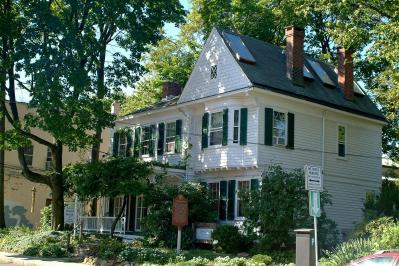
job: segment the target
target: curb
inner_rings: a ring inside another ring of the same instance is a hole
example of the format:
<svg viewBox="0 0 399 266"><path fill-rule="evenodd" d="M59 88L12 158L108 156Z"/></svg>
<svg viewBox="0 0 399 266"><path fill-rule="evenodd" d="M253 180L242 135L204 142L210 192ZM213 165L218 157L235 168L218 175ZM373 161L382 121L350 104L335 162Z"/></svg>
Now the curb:
<svg viewBox="0 0 399 266"><path fill-rule="evenodd" d="M80 263L70 262L66 259L58 258L42 258L26 256L11 253L1 252L0 253L0 262L3 263L11 263L16 265L31 266L81 266L86 264Z"/></svg>

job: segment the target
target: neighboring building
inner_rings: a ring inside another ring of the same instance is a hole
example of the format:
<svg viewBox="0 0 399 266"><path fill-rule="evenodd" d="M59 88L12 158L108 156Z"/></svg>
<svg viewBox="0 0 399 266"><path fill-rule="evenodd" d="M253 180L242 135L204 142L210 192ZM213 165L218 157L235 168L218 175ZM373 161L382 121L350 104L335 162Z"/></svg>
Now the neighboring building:
<svg viewBox="0 0 399 266"><path fill-rule="evenodd" d="M387 157L385 155L382 160L382 177L385 178L399 178L399 163L396 163Z"/></svg>
<svg viewBox="0 0 399 266"><path fill-rule="evenodd" d="M40 212L43 207L51 204L51 192L48 186L41 184L31 182L22 176L20 166L17 155L17 151L5 151L5 218L7 226L38 226L40 221ZM34 171L43 172L47 171L51 169L51 152L47 147L32 140L32 146L25 148L25 157L28 163ZM90 154L84 151L80 152L71 152L65 147L63 151L63 166L75 162L88 160ZM28 108L27 103L17 103L18 113L22 116L33 110ZM32 133L41 137L52 142L52 137L46 132L36 129L32 129ZM108 152L108 143L103 143L101 147L102 151ZM109 139L109 131L104 131L103 136L104 139ZM6 130L10 130L11 126L6 120Z"/></svg>
<svg viewBox="0 0 399 266"><path fill-rule="evenodd" d="M221 222L238 222L244 219L238 192L256 187L260 182L262 173L269 165L279 164L288 169L302 168L307 164L320 165L324 170L324 187L332 196L333 205L328 207L327 214L337 223L342 235L347 234L362 218L363 201L367 191L378 191L381 181L381 130L385 120L381 113L369 98L353 80L353 66L351 54L340 48L338 56L338 75L330 65L304 56L303 47L304 31L290 26L286 31L287 44L285 52L279 47L250 37L219 29L213 29L182 93L173 83L165 83L163 100L154 105L121 117L117 120L112 141L114 153L121 155L127 151L147 161L156 161L178 166L185 166L185 172L178 169L168 170L172 175L180 176L181 180L198 180L206 183L215 200ZM130 200L124 231L140 231L140 220L145 214L141 197ZM131 136L119 134L119 129L128 127L134 131ZM121 203L114 200L111 207L113 213Z"/></svg>

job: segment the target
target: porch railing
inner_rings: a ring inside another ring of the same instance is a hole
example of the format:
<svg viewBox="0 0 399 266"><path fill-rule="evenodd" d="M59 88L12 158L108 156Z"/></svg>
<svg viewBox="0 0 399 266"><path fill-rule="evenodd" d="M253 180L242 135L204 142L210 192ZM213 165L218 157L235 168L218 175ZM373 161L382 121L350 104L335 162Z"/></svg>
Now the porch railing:
<svg viewBox="0 0 399 266"><path fill-rule="evenodd" d="M111 230L112 225L116 217L97 217L85 216L81 216L80 218L82 229L83 231L90 232L96 232L103 233L110 232ZM125 234L125 217L121 217L117 223L115 229L115 233L118 233Z"/></svg>

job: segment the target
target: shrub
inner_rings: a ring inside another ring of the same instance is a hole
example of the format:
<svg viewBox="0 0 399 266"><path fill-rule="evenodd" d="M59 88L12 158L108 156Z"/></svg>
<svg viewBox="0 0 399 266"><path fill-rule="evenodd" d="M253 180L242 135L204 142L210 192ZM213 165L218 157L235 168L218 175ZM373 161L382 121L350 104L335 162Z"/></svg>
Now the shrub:
<svg viewBox="0 0 399 266"><path fill-rule="evenodd" d="M308 193L304 188L304 174L302 170L298 169L290 171L285 171L281 166L276 165L268 167L270 168L263 173L262 184L259 190L255 190L241 196L246 207L244 211L248 219L245 220L244 225L248 235L260 240L259 247L262 251L261 253L266 253L272 250L279 249L283 246L289 247L293 247L295 243L294 229L301 228L313 227L313 219L309 216L308 203ZM333 246L336 242L338 232L337 232L335 223L327 218L324 210L324 206L331 203L329 194L326 191L321 194L322 216L318 219L319 241L322 248Z"/></svg>
<svg viewBox="0 0 399 266"><path fill-rule="evenodd" d="M251 259L256 262L260 263L264 263L266 265L270 265L272 262L272 258L270 256L259 254L252 256L252 258Z"/></svg>
<svg viewBox="0 0 399 266"><path fill-rule="evenodd" d="M122 242L118 239L112 238L108 236L101 238L98 244L98 255L100 258L107 259L115 259L121 252L124 248L124 246Z"/></svg>
<svg viewBox="0 0 399 266"><path fill-rule="evenodd" d="M227 253L236 253L241 251L245 251L249 246L249 242L247 238L239 231L238 227L231 225L220 225L213 231L212 235L212 239L217 241L216 248L221 251Z"/></svg>
<svg viewBox="0 0 399 266"><path fill-rule="evenodd" d="M148 246L165 247L174 248L176 244L177 232L177 228L171 224L172 208L173 198L179 194L181 194L188 198L189 206L189 225L182 229L182 247L186 248L190 246L192 242L192 228L191 224L194 222L216 222L216 214L212 207L212 202L205 187L198 183L189 182L176 185L169 185L161 183L155 185L146 192L145 197L145 204L152 210L143 220L143 232L145 239L144 244Z"/></svg>
<svg viewBox="0 0 399 266"><path fill-rule="evenodd" d="M48 230L47 231L51 229L52 221L52 209L51 205L49 206L47 206L42 209L41 208L40 215L40 229L44 230Z"/></svg>
<svg viewBox="0 0 399 266"><path fill-rule="evenodd" d="M331 251L327 251L325 254L326 257L321 260L321 265L326 266L338 266L345 265L358 258L367 255L371 253L375 250L375 245L372 240L368 239L363 239L354 239L344 243L340 244L335 248Z"/></svg>
<svg viewBox="0 0 399 266"><path fill-rule="evenodd" d="M169 262L170 260L174 258L173 253L169 252L165 250L150 248L136 248L128 246L126 246L119 255L120 259L131 262L142 263L146 262L158 264L165 264Z"/></svg>

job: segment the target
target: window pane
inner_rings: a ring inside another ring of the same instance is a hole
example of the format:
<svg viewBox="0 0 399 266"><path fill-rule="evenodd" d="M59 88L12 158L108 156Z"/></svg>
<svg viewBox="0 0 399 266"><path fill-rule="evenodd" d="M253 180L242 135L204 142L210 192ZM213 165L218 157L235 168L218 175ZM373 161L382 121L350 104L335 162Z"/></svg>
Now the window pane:
<svg viewBox="0 0 399 266"><path fill-rule="evenodd" d="M338 131L338 141L342 143L346 142L345 141L345 127L341 126L339 126Z"/></svg>
<svg viewBox="0 0 399 266"><path fill-rule="evenodd" d="M210 132L210 145L218 145L222 143L222 130L217 130L219 131L214 131Z"/></svg>
<svg viewBox="0 0 399 266"><path fill-rule="evenodd" d="M24 150L24 155L26 163L28 166L32 166L33 158L33 145L32 145L28 147L25 147Z"/></svg>
<svg viewBox="0 0 399 266"><path fill-rule="evenodd" d="M238 143L239 135L239 110L234 110L234 116L233 133L233 143Z"/></svg>
<svg viewBox="0 0 399 266"><path fill-rule="evenodd" d="M249 191L250 187L250 181L248 180L244 180L242 181L238 181L237 184L237 216L239 217L243 217L244 215L244 211L245 207L244 202L240 200L240 193L246 192Z"/></svg>
<svg viewBox="0 0 399 266"><path fill-rule="evenodd" d="M273 144L276 145L285 145L286 139L286 114L281 112L274 112L273 123Z"/></svg>
<svg viewBox="0 0 399 266"><path fill-rule="evenodd" d="M222 112L219 112L211 114L211 129L214 128L218 128L223 126L223 114Z"/></svg>

